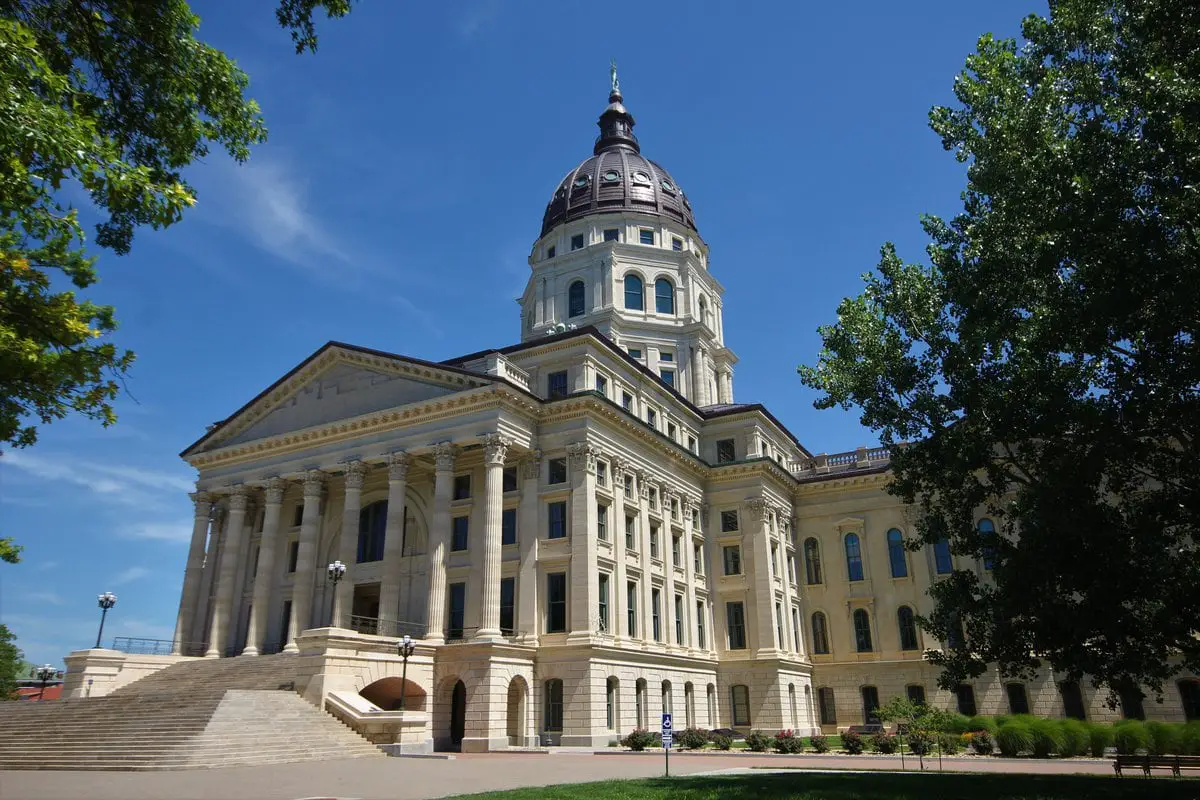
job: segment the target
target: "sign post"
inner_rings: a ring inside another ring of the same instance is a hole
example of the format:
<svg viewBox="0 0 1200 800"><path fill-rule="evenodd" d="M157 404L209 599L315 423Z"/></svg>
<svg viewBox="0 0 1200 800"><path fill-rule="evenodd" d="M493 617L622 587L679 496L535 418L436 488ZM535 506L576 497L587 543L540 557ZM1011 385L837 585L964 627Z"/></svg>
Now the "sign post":
<svg viewBox="0 0 1200 800"><path fill-rule="evenodd" d="M662 713L661 732L662 743L664 750L666 777L669 777L669 754L673 741L673 725L671 713Z"/></svg>

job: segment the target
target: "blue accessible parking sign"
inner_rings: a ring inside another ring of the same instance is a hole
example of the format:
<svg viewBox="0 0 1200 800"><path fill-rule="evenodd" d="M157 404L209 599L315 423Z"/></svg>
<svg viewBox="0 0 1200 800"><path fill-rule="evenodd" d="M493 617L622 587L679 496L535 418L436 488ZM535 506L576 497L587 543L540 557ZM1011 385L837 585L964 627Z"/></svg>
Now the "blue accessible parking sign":
<svg viewBox="0 0 1200 800"><path fill-rule="evenodd" d="M662 713L661 734L663 747L668 749L672 746L673 740L673 732L672 715L669 713Z"/></svg>

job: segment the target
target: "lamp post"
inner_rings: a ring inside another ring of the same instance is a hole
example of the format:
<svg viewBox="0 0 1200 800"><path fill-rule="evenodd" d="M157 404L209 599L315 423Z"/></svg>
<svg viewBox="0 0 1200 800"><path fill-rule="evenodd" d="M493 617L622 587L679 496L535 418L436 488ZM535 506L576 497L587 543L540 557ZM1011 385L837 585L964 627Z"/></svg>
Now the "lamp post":
<svg viewBox="0 0 1200 800"><path fill-rule="evenodd" d="M344 576L346 571L346 565L339 560L336 560L328 565L327 569L328 579L331 583L333 588L333 600L331 614L332 619L331 623L333 627L340 627L338 624L339 619L338 584Z"/></svg>
<svg viewBox="0 0 1200 800"><path fill-rule="evenodd" d="M41 683L41 688L39 694L39 701L43 699L45 687L49 680L56 675L56 669L49 664L45 664L37 669L37 676Z"/></svg>
<svg viewBox="0 0 1200 800"><path fill-rule="evenodd" d="M98 596L98 604L102 611L101 619L95 647L100 649L101 645L101 641L106 615L110 609L114 606L117 600L116 595L110 592L106 592Z"/></svg>
<svg viewBox="0 0 1200 800"><path fill-rule="evenodd" d="M398 645L398 653L403 658L402 675L402 680L400 702L400 709L402 713L406 710L406 700L407 668L408 660L415 650L415 644L409 635L406 634ZM404 731L404 723L402 717L400 729L398 733L397 750L398 756L402 751L402 743Z"/></svg>

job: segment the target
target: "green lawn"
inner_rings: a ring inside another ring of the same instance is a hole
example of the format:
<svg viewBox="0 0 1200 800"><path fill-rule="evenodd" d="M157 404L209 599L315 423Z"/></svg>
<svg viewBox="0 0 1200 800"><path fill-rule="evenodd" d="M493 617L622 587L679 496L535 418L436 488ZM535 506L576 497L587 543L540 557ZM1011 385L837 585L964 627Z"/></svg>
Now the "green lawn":
<svg viewBox="0 0 1200 800"><path fill-rule="evenodd" d="M660 800L816 800L1135 800L1196 800L1200 795L1200 780L1064 776L879 773L855 774L825 774L799 773L656 779L579 784L470 795L473 800Z"/></svg>

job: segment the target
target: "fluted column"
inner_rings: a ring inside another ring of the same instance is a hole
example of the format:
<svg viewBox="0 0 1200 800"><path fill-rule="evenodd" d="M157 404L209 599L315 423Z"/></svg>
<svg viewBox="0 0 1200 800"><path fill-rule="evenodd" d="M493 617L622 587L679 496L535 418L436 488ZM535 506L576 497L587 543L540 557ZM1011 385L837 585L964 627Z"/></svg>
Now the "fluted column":
<svg viewBox="0 0 1200 800"><path fill-rule="evenodd" d="M222 544L226 535L225 531L228 518L228 508L214 501L208 544L206 549L198 599L191 631L191 638L198 643L206 642L213 605L215 605L216 577L223 548Z"/></svg>
<svg viewBox="0 0 1200 800"><path fill-rule="evenodd" d="M344 479L344 501L338 552L338 559L347 567L347 572L337 586L330 622L330 627L349 627L348 618L352 611L351 605L353 600L359 525L359 519L361 508L361 493L367 469L365 464L359 461L353 461L346 464Z"/></svg>
<svg viewBox="0 0 1200 800"><path fill-rule="evenodd" d="M403 555L405 509L409 455L403 452L396 452L389 456L388 467L389 490L383 558L383 572L380 591L380 618L390 620L399 620L400 574ZM388 635L393 632L389 629L382 629L380 633Z"/></svg>
<svg viewBox="0 0 1200 800"><path fill-rule="evenodd" d="M172 648L172 655L182 655L192 635L193 623L201 586L206 542L210 520L212 505L212 498L206 491L189 494L194 504L194 514L193 527L186 564L177 621Z"/></svg>
<svg viewBox="0 0 1200 800"><path fill-rule="evenodd" d="M238 563L238 554L241 548L248 498L245 486L236 486L231 488L229 501L230 513L225 541L218 570L216 600L210 626L209 645L205 657L218 657L223 655L232 617L234 586Z"/></svg>
<svg viewBox="0 0 1200 800"><path fill-rule="evenodd" d="M571 502L570 553L571 591L569 640L589 639L593 632L592 619L598 615L598 547L595 534L597 513L596 508L595 473L599 450L587 442L571 444L568 448L572 487Z"/></svg>
<svg viewBox="0 0 1200 800"><path fill-rule="evenodd" d="M517 620L518 640L525 644L535 644L537 640L538 624L537 602L541 588L537 580L537 568L538 548L540 530L538 525L539 509L538 493L541 470L541 450L535 450L522 462L520 504L518 514L518 537L520 560L517 588Z"/></svg>
<svg viewBox="0 0 1200 800"><path fill-rule="evenodd" d="M500 596L502 537L503 491L503 469L510 441L499 434L489 434L484 437L485 456L484 506L483 577L479 614L480 626L474 639L500 639Z"/></svg>
<svg viewBox="0 0 1200 800"><path fill-rule="evenodd" d="M321 524L321 500L326 476L320 470L310 470L304 475L303 490L304 500L300 535L298 543L296 572L292 595L292 613L289 621L287 639L284 652L294 653L299 651L295 641L297 635L311 626L313 590L316 573L316 556Z"/></svg>
<svg viewBox="0 0 1200 800"><path fill-rule="evenodd" d="M264 644L274 571L275 554L278 543L282 500L286 482L279 478L272 478L267 483L265 490L265 512L253 589L252 605L245 647L241 654L249 656L258 655Z"/></svg>
<svg viewBox="0 0 1200 800"><path fill-rule="evenodd" d="M451 525L450 506L452 494L456 449L447 442L437 445L435 459L435 477L434 498L429 551L430 560L429 589L425 639L438 643L444 642L446 591L446 555Z"/></svg>

